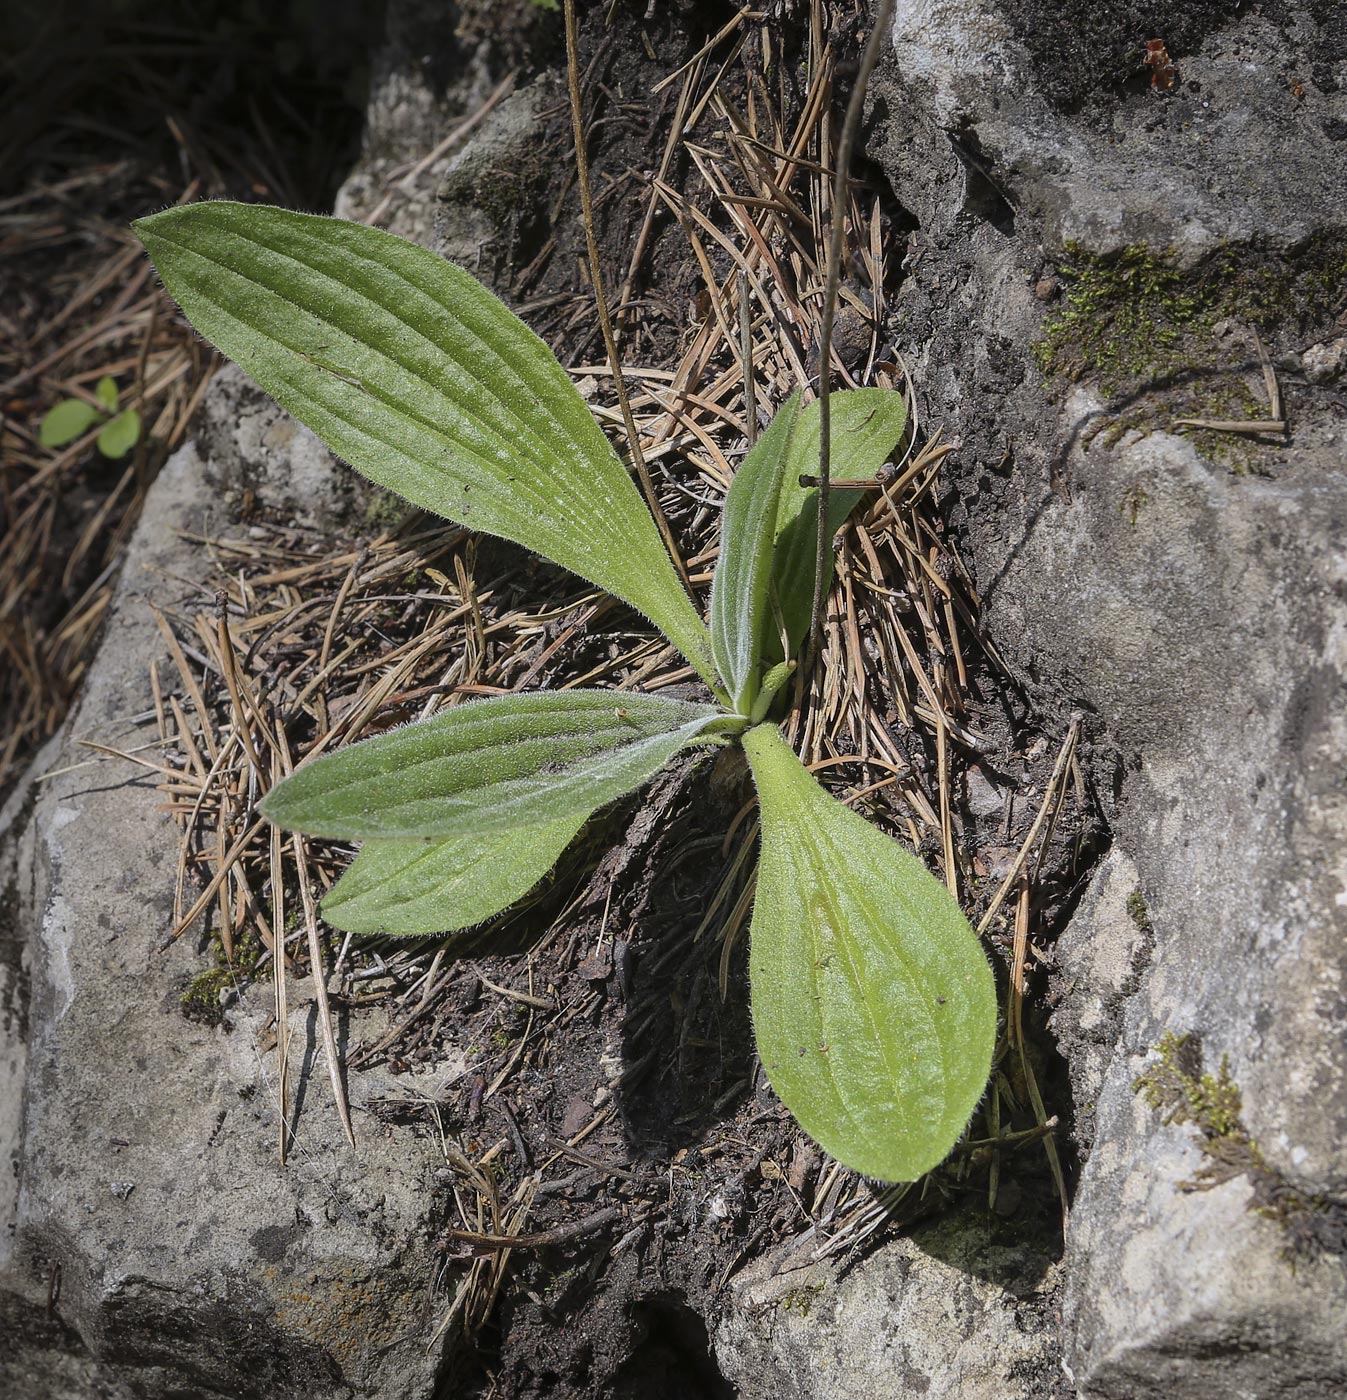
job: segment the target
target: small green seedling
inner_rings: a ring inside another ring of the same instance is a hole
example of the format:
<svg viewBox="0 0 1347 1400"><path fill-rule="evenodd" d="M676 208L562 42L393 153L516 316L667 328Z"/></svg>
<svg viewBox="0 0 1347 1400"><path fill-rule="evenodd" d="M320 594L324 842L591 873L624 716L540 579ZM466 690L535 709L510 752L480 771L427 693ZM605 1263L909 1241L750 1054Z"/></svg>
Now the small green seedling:
<svg viewBox="0 0 1347 1400"><path fill-rule="evenodd" d="M686 746L742 743L761 798L761 857L750 936L751 997L757 1047L771 1084L804 1129L841 1162L879 1180L910 1181L940 1163L961 1135L988 1079L997 1018L993 976L975 935L947 890L910 853L823 791L767 717L809 632L817 533L817 491L800 484L819 459L819 409L791 396L740 466L726 500L707 628L680 582L648 508L576 389L545 343L467 273L420 246L362 225L257 206L209 202L167 210L135 225L162 278L196 327L356 469L422 508L537 551L642 611L705 679L715 703L598 690L522 693L472 701L306 764L266 796L263 813L285 829L363 843L357 858L322 903L333 926L360 934L429 935L470 927L500 913L545 876L592 813L641 785ZM840 478L873 475L898 443L906 423L901 395L865 388L833 397L831 457ZM839 528L859 493L833 491L828 523Z"/></svg>
<svg viewBox="0 0 1347 1400"><path fill-rule="evenodd" d="M113 459L123 458L138 443L141 433L141 417L133 408L118 412L119 396L115 381L108 375L99 380L95 389L96 406L83 399L69 398L58 403L43 417L39 430L39 442L45 448L59 448L75 440L97 423L103 423L95 443L103 456Z"/></svg>

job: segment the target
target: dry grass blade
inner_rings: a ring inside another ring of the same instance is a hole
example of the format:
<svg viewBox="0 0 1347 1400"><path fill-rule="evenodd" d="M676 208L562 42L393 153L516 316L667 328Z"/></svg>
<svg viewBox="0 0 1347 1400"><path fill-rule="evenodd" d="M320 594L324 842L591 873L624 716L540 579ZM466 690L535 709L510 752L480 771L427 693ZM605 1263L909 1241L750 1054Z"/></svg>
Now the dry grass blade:
<svg viewBox="0 0 1347 1400"><path fill-rule="evenodd" d="M809 673L821 641L826 567L830 542L828 525L831 472L831 438L830 397L832 369L832 338L841 273L843 233L849 206L847 195L850 168L869 81L879 58L880 49L889 38L894 0L880 0L848 106L836 160L827 254L827 282L819 335L818 384L820 410L820 450L817 519L818 526L814 586L808 649L803 669Z"/></svg>
<svg viewBox="0 0 1347 1400"><path fill-rule="evenodd" d="M318 1019L333 1095L346 1138L352 1149L356 1144L342 1074L341 1059L337 1048L328 998L326 973L324 967L305 838L296 835L292 841L308 939L311 975L318 1011Z"/></svg>
<svg viewBox="0 0 1347 1400"><path fill-rule="evenodd" d="M588 251L592 286L598 315L625 427L632 460L645 497L674 563L686 586L691 590L685 566L652 483L624 384L620 356L614 335L604 287L603 270L596 236L588 167L587 146L579 71L578 40L574 0L564 0L568 81L577 172Z"/></svg>

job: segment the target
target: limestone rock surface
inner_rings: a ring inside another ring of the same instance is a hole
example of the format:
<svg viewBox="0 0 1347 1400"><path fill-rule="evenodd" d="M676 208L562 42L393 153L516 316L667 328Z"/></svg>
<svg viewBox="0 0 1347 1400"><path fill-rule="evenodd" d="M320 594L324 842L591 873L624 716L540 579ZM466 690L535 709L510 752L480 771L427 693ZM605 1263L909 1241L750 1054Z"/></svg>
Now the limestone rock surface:
<svg viewBox="0 0 1347 1400"><path fill-rule="evenodd" d="M1053 1302L1057 1265L1029 1245L998 1241L985 1216L956 1214L888 1245L847 1268L826 1260L810 1262L808 1249L777 1251L755 1262L734 1279L728 1305L713 1339L719 1365L742 1400L833 1400L886 1400L919 1395L931 1400L1037 1400L1055 1393L1061 1380Z"/></svg>
<svg viewBox="0 0 1347 1400"><path fill-rule="evenodd" d="M210 494L194 447L172 457L153 487L128 555L108 625L115 643L102 647L63 742L31 798L27 824L7 832L8 916L25 931L7 1064L23 1073L21 1131L11 1149L19 1173L0 1242L0 1293L7 1322L0 1348L0 1388L8 1394L257 1396L370 1394L400 1400L430 1393L439 1359L426 1351L440 1201L434 1153L388 1142L359 1109L385 1082L352 1073L348 1087L363 1132L354 1152L342 1141L315 1035L313 999L296 986L289 1029L299 1062L295 1094L308 1102L289 1164L281 1169L277 1152L279 1114L271 1065L259 1050L269 1009L260 992L231 1007L217 1026L188 1020L179 1002L202 963L192 936L163 947L171 923L178 835L142 767L92 752L81 740L133 750L153 733L149 664L166 656L149 604L172 605L201 566L200 552L181 533L200 531Z"/></svg>

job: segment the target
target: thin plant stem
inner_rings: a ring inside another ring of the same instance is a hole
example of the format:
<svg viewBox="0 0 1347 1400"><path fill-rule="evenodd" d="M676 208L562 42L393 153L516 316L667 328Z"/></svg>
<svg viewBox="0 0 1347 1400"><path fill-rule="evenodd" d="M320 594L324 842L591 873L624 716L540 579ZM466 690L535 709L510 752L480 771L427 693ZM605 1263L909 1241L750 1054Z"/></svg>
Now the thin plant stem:
<svg viewBox="0 0 1347 1400"><path fill-rule="evenodd" d="M594 222L580 88L577 27L574 0L564 0L568 80L578 180L591 276L600 324L633 462L644 495L685 588L692 594L689 576L657 498L640 443L639 435L630 406L605 294Z"/></svg>
<svg viewBox="0 0 1347 1400"><path fill-rule="evenodd" d="M749 286L747 274L740 268L737 278L737 295L739 315L740 355L744 382L743 397L747 443L751 449L757 439L757 413L753 358L752 311L749 299Z"/></svg>
<svg viewBox="0 0 1347 1400"><path fill-rule="evenodd" d="M817 546L808 651L804 673L810 673L821 648L827 557L831 544L828 527L831 461L830 422L830 386L833 325L840 284L843 237L850 167L863 113L866 90L891 26L894 0L879 0L873 26L851 94L835 161L826 287L818 350L818 385L820 416L820 451L817 504Z"/></svg>
<svg viewBox="0 0 1347 1400"><path fill-rule="evenodd" d="M293 848L308 939L311 975L318 1015L318 1020L332 1091L346 1140L353 1149L356 1143L341 1071L341 1059L334 1035L319 933L317 912L311 889L306 840L302 835L294 835ZM281 960L284 956L283 931L278 931L275 955Z"/></svg>

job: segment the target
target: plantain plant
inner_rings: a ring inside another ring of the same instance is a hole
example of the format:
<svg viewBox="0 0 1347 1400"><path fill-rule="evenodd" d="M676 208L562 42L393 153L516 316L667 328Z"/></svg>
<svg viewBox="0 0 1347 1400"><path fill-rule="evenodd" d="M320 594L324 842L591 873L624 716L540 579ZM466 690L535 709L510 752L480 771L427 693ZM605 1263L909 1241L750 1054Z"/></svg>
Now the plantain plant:
<svg viewBox="0 0 1347 1400"><path fill-rule="evenodd" d="M583 400L545 343L467 273L420 246L366 226L266 207L214 202L169 209L134 225L162 278L195 327L356 469L420 507L534 550L637 608L671 640L708 685L711 703L597 689L523 693L472 701L305 764L267 795L261 811L284 829L364 843L321 907L330 925L360 934L431 935L470 927L501 912L545 876L593 812L638 787L686 746L743 743L760 798L761 856L750 936L751 1001L757 1048L770 1083L804 1130L842 1163L881 1181L911 1180L940 1163L963 1131L988 1079L997 1018L992 974L975 935L950 894L915 857L821 789L768 717L809 630L817 541L817 493L799 480L819 459L819 407L789 398L739 467L725 503L707 627L681 584L649 510ZM906 424L902 397L891 391L863 389L832 396L831 457L839 477L872 476L898 443ZM859 493L834 490L827 524L839 528Z"/></svg>

